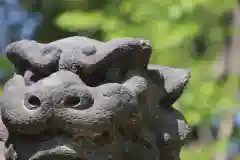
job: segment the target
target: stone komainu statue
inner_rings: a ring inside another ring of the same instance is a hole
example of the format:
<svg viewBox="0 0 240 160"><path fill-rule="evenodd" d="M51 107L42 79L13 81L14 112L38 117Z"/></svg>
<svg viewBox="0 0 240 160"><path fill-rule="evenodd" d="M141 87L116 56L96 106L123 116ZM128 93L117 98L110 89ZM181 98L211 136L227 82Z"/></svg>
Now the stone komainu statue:
<svg viewBox="0 0 240 160"><path fill-rule="evenodd" d="M9 132L5 142L5 156L7 160L105 160L109 159L116 160L178 160L180 149L186 141L189 130L187 123L181 113L171 106L178 99L189 79L190 75L189 71L148 64L152 50L150 41L137 38L124 38L114 39L105 43L84 37L70 37L47 44L43 44L28 40L17 41L9 45L6 50L8 59L14 64L17 73L5 84L1 104L2 120Z"/></svg>

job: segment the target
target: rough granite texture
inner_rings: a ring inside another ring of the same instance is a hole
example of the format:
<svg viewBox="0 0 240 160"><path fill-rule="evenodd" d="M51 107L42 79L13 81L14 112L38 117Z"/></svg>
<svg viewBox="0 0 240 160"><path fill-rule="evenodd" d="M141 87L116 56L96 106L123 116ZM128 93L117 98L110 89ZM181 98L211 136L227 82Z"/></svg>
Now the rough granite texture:
<svg viewBox="0 0 240 160"><path fill-rule="evenodd" d="M26 40L17 41L9 45L6 50L8 59L16 67L16 74L5 84L1 104L2 121L8 130L0 128L2 140L5 144L5 159L10 160L105 160L109 159L116 160L176 160L180 159L179 153L181 148L186 141L189 133L189 128L186 121L181 113L172 107L173 103L180 97L190 77L190 73L188 70L165 67L148 64L152 51L151 42L140 38L119 38L106 42L102 42L84 37L75 36L63 39L46 44L42 44L34 41Z"/></svg>

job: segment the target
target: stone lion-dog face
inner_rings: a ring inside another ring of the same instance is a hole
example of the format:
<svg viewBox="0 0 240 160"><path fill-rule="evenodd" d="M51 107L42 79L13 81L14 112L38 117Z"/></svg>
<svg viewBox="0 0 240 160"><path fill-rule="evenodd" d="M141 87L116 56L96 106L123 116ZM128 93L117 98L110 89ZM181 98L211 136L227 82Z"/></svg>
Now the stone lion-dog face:
<svg viewBox="0 0 240 160"><path fill-rule="evenodd" d="M136 95L142 92L147 86L146 80L142 77L134 76L123 83L110 83L101 85L97 87L87 87L84 83L77 75L68 71L59 71L44 79L30 86L26 86L23 77L19 75L15 75L5 86L5 94L3 95L3 99L10 95L15 98L10 101L3 101L2 106L2 117L3 121L10 132L14 132L23 137L36 137L34 142L29 144L34 151L34 145L38 139L42 138L45 132L53 132L54 136L49 138L38 145L45 145L48 149L45 150L32 155L33 156L43 156L47 154L52 154L52 156L56 156L59 154L72 154L71 157L85 156L83 155L78 155L75 150L87 148L100 145L102 140L104 143L111 143L118 140L116 133L120 126L125 124L136 109ZM52 146L55 139L62 139L68 143L66 144L62 144L58 146ZM85 140L86 145L80 143L77 145L71 140L73 139ZM133 83L130 81L134 81L135 86L128 86ZM104 141L104 135L106 140Z"/></svg>
<svg viewBox="0 0 240 160"><path fill-rule="evenodd" d="M190 77L189 71L148 64L152 50L151 41L135 38L124 38L114 39L108 42L102 42L83 37L71 37L46 44L41 44L34 41L24 40L12 43L7 48L7 57L14 64L17 73L5 85L1 101L2 119L9 133L6 143L6 160L49 160L59 159L74 160L104 160L108 159L119 160L129 159L134 160L146 160L159 159L178 160L180 149L184 143L189 130L186 121L181 113L171 106L180 97Z"/></svg>

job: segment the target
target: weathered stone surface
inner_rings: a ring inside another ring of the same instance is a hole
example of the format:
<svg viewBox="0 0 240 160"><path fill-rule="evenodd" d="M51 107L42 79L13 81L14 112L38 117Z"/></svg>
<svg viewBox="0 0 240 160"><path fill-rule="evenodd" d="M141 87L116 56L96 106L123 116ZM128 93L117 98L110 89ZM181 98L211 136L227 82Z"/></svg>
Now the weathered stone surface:
<svg viewBox="0 0 240 160"><path fill-rule="evenodd" d="M7 56L16 68L16 73L5 85L1 103L2 120L6 127L9 135L5 137L5 158L11 160L56 160L60 159L73 160L104 160L108 159L119 160L129 159L134 160L149 160L162 159L175 160L180 159L179 154L181 148L187 139L189 129L186 121L181 113L171 106L180 97L190 77L190 72L183 69L177 69L148 64L152 50L150 41L136 38L124 38L114 39L108 42L102 42L84 37L70 37L46 44L41 44L34 41L25 40L14 42L7 47Z"/></svg>

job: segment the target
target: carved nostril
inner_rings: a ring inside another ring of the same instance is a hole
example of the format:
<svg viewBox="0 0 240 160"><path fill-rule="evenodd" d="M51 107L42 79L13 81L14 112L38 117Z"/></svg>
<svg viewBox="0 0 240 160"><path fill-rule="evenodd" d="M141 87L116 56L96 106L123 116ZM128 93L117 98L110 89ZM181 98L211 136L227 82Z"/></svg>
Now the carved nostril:
<svg viewBox="0 0 240 160"><path fill-rule="evenodd" d="M70 95L67 97L65 99L63 103L63 104L65 107L69 107L82 110L92 107L92 106L94 102L94 100L91 94L87 93L82 93L79 95Z"/></svg>
<svg viewBox="0 0 240 160"><path fill-rule="evenodd" d="M41 106L41 102L39 98L37 96L31 95L30 97L29 95L27 102L28 100L28 103L32 106L27 108L32 109L33 109L37 108Z"/></svg>
<svg viewBox="0 0 240 160"><path fill-rule="evenodd" d="M69 96L65 99L64 104L64 105L69 106L74 106L80 103L81 99L80 101L80 97L76 96Z"/></svg>

